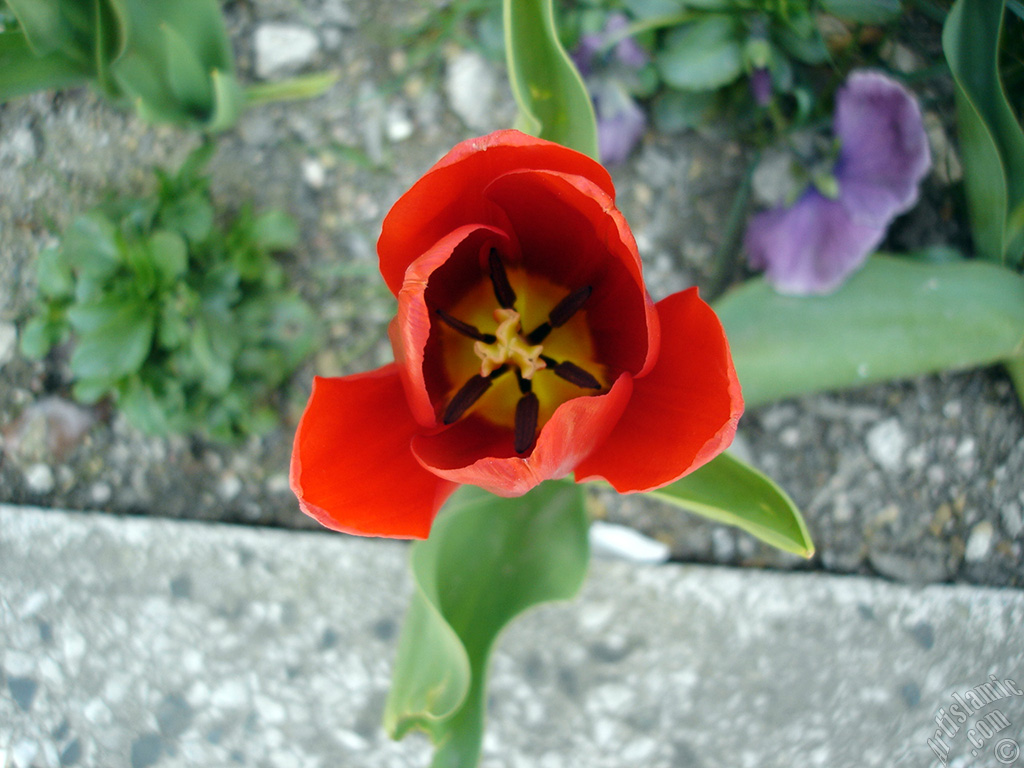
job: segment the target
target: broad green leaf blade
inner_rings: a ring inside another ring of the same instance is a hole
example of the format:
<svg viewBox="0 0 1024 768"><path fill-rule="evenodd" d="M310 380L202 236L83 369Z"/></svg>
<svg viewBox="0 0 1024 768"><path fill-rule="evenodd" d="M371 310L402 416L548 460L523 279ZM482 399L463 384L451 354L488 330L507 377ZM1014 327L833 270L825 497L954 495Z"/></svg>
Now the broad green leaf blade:
<svg viewBox="0 0 1024 768"><path fill-rule="evenodd" d="M1011 107L999 77L999 45L1002 32L1003 3L996 0L957 0L947 18L943 31L943 48L956 85L958 123L965 170L965 181L976 247L980 255L990 260L1020 262L1024 245L1024 231L1018 221L1010 222L1010 214L1024 204L1024 135Z"/></svg>
<svg viewBox="0 0 1024 768"><path fill-rule="evenodd" d="M723 296L714 306L726 330L746 403L751 406L790 396L924 374L942 370L980 366L1018 356L1024 351L1024 277L983 261L931 264L875 255L832 296L800 297L778 295L763 279L752 280Z"/></svg>
<svg viewBox="0 0 1024 768"><path fill-rule="evenodd" d="M36 56L21 33L16 32L0 32L0 103L38 90L67 87L77 84L87 78L87 72L77 63L57 52L41 56Z"/></svg>
<svg viewBox="0 0 1024 768"><path fill-rule="evenodd" d="M883 24L894 20L902 14L902 5L901 0L820 0L820 5L824 11L845 20L865 24Z"/></svg>
<svg viewBox="0 0 1024 768"><path fill-rule="evenodd" d="M82 380L100 379L113 380L135 372L140 368L150 353L155 324L152 310L145 305L127 303L115 297L102 306L96 305L87 317L76 315L76 310L90 309L84 305L77 305L69 310L68 315L81 337L70 360L70 368L75 377ZM103 322L98 321L100 317L106 317Z"/></svg>
<svg viewBox="0 0 1024 768"><path fill-rule="evenodd" d="M149 238L147 245L150 259L162 283L170 285L185 275L188 264L188 250L184 239L176 233L168 230L156 230Z"/></svg>
<svg viewBox="0 0 1024 768"><path fill-rule="evenodd" d="M511 88L519 110L518 127L525 132L566 146L598 159L597 130L593 107L587 90L578 72L558 40L551 0L504 0L505 47Z"/></svg>
<svg viewBox="0 0 1024 768"><path fill-rule="evenodd" d="M6 3L17 19L19 24L33 51L40 56L60 50L70 42L70 32L62 17L61 3L51 0L6 0Z"/></svg>
<svg viewBox="0 0 1024 768"><path fill-rule="evenodd" d="M768 477L727 453L723 453L701 468L671 485L647 493L654 497L715 521L738 527L774 547L808 558L814 554L814 547L801 514L788 495Z"/></svg>
<svg viewBox="0 0 1024 768"><path fill-rule="evenodd" d="M743 70L743 47L744 33L741 27L731 18L723 16L707 16L692 23L681 26L669 34L664 47L657 56L656 65L665 82L677 89L689 91L711 91L728 84L740 76Z"/></svg>
<svg viewBox="0 0 1024 768"><path fill-rule="evenodd" d="M184 37L167 23L161 25L167 81L173 94L185 110L203 116L211 114L213 109L213 87L210 74Z"/></svg>
<svg viewBox="0 0 1024 768"><path fill-rule="evenodd" d="M589 555L582 486L548 481L524 496L505 500L471 487L462 488L435 524L429 539L413 546L412 567L416 589L399 644L393 684L385 710L385 728L397 739L413 728L425 730L437 746L433 768L470 768L477 764L482 736L487 660L495 638L511 619L529 607L544 602L572 597L582 584Z"/></svg>

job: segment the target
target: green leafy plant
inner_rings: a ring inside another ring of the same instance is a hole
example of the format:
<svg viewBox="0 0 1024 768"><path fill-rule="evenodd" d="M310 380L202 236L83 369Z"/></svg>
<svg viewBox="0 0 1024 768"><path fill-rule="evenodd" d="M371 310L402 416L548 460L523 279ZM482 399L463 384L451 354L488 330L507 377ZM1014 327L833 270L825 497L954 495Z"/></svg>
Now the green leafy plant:
<svg viewBox="0 0 1024 768"><path fill-rule="evenodd" d="M37 90L91 83L107 97L133 105L141 117L150 121L195 125L212 132L232 127L247 104L320 95L334 82L336 75L325 73L242 89L235 76L233 54L217 0L6 0L15 22L0 17L0 102Z"/></svg>
<svg viewBox="0 0 1024 768"><path fill-rule="evenodd" d="M37 262L39 308L24 328L21 343L24 354L38 358L69 338L75 340L69 361L76 399L92 403L110 394L135 427L152 434L193 431L226 441L266 430L277 421L270 395L315 346L313 314L306 302L285 287L284 273L271 254L294 246L299 235L293 219L278 210L256 214L247 206L224 229L217 225L207 179L199 173L212 152L212 145L203 145L172 175L157 170L158 188L153 196L112 202L75 219L57 247L44 249Z"/></svg>

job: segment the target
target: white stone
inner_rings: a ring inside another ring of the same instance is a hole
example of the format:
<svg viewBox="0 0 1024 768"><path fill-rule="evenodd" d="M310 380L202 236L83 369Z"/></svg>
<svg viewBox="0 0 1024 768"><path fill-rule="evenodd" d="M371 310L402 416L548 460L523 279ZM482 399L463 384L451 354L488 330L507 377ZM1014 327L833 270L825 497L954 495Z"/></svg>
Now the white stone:
<svg viewBox="0 0 1024 768"><path fill-rule="evenodd" d="M307 158L302 161L301 170L303 179L308 186L315 190L322 189L326 181L326 172L323 165L317 160L312 158Z"/></svg>
<svg viewBox="0 0 1024 768"><path fill-rule="evenodd" d="M385 129L386 134L389 140L396 143L403 141L411 137L414 131L414 125L406 109L401 104L394 104L389 108L386 116Z"/></svg>
<svg viewBox="0 0 1024 768"><path fill-rule="evenodd" d="M967 562L976 563L982 561L988 556L994 536L994 528L989 521L981 521L973 527L966 543L964 557Z"/></svg>
<svg viewBox="0 0 1024 768"><path fill-rule="evenodd" d="M54 475L52 469L47 465L41 462L30 465L25 471L24 476L30 491L37 494L46 494L53 490L55 483Z"/></svg>
<svg viewBox="0 0 1024 768"><path fill-rule="evenodd" d="M1024 529L1024 520L1019 506L1014 503L1009 503L1002 507L1001 513L1002 523L1007 535L1011 538L1016 538Z"/></svg>
<svg viewBox="0 0 1024 768"><path fill-rule="evenodd" d="M237 497L242 489L242 482L240 478L232 472L226 472L220 479L218 486L218 494L224 500L229 501Z"/></svg>
<svg viewBox="0 0 1024 768"><path fill-rule="evenodd" d="M90 497L93 503L99 505L105 504L112 498L112 490L109 484L101 481L92 485L90 489Z"/></svg>
<svg viewBox="0 0 1024 768"><path fill-rule="evenodd" d="M16 768L30 768L35 760L39 750L38 744L34 741L26 739L18 742L14 745L11 751L12 764Z"/></svg>
<svg viewBox="0 0 1024 768"><path fill-rule="evenodd" d="M494 99L497 88L497 77L491 66L480 54L473 52L462 52L449 59L445 81L445 91L452 110L472 129L485 130L492 127Z"/></svg>
<svg viewBox="0 0 1024 768"><path fill-rule="evenodd" d="M889 471L899 470L903 462L903 456L907 446L907 437L897 418L890 418L876 425L868 432L866 439L868 452L872 459L882 468Z"/></svg>
<svg viewBox="0 0 1024 768"><path fill-rule="evenodd" d="M17 330L14 324L9 322L0 322L0 369L14 357L16 347L17 335Z"/></svg>
<svg viewBox="0 0 1024 768"><path fill-rule="evenodd" d="M655 563L666 562L671 551L668 545L650 538L629 527L595 520L590 529L590 544L595 554L618 558L637 563Z"/></svg>
<svg viewBox="0 0 1024 768"><path fill-rule="evenodd" d="M254 43L256 75L263 79L294 72L311 63L319 47L318 37L306 27L286 24L268 23L260 26L255 32Z"/></svg>

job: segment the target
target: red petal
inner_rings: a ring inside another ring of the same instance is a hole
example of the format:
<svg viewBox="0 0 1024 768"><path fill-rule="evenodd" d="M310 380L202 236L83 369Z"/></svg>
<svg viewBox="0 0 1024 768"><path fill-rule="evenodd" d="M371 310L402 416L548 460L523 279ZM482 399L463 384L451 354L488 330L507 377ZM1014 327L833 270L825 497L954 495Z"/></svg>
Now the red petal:
<svg viewBox="0 0 1024 768"><path fill-rule="evenodd" d="M415 459L410 450L410 441L420 428L409 412L396 366L392 364L373 371L340 378L315 378L311 396L296 433L291 465L291 485L304 512L331 529L355 534L403 538L427 538L435 514L457 486L426 471Z"/></svg>
<svg viewBox="0 0 1024 768"><path fill-rule="evenodd" d="M407 269L398 298L398 313L388 329L410 408L416 421L427 427L435 427L437 420L435 410L430 398L425 378L424 361L432 320L425 298L428 282L435 271L451 263L450 279L437 286L443 300L446 289L457 294L460 274L477 281L480 274L479 260L481 251L496 242L507 242L508 238L500 231L489 227L466 225L448 234L430 248Z"/></svg>
<svg viewBox="0 0 1024 768"><path fill-rule="evenodd" d="M589 285L595 289L587 303L588 325L603 362L612 364L613 368L641 375L653 365L657 350L657 316L643 283L640 259L635 241L626 221L604 190L583 177L545 171L523 171L504 174L488 186L484 194L496 202L508 216L510 227L518 241L524 268L544 276L570 290Z"/></svg>
<svg viewBox="0 0 1024 768"><path fill-rule="evenodd" d="M659 361L645 377L635 379L633 396L625 412L606 442L576 468L577 481L605 479L621 492L646 491L671 483L708 462L731 443L743 408L740 389L722 326L711 308L699 298L696 287L668 297L656 305L661 322L662 340Z"/></svg>
<svg viewBox="0 0 1024 768"><path fill-rule="evenodd" d="M554 143L531 137L514 130L504 130L458 144L436 164L398 200L385 218L378 246L381 273L392 292L397 295L407 267L437 241L451 231L466 224L492 224L503 228L505 221L500 209L482 195L483 189L498 176L511 171L534 169L555 171L583 176L598 186L609 196L614 196L614 188L607 172L600 164L583 154Z"/></svg>
<svg viewBox="0 0 1024 768"><path fill-rule="evenodd" d="M596 446L606 439L626 407L632 391L632 376L622 374L605 395L578 397L559 406L539 434L534 449L525 457L514 455L512 430L496 426L475 415L462 420L436 435L414 437L411 450L422 465L438 476L455 482L477 485L499 496L512 497L524 494L544 480L565 477Z"/></svg>

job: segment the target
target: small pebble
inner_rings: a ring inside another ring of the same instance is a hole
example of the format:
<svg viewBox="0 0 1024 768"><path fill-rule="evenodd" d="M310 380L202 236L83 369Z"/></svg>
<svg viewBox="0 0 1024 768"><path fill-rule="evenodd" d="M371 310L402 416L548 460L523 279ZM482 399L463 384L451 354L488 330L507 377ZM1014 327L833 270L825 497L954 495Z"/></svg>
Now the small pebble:
<svg viewBox="0 0 1024 768"><path fill-rule="evenodd" d="M54 475L52 470L48 465L41 463L36 463L29 466L24 473L25 479L30 491L36 494L45 494L50 492L54 489L55 483Z"/></svg>
<svg viewBox="0 0 1024 768"><path fill-rule="evenodd" d="M994 537L994 528L989 521L981 521L973 527L967 540L964 555L965 561L972 563L980 562L988 556Z"/></svg>
<svg viewBox="0 0 1024 768"><path fill-rule="evenodd" d="M445 91L452 109L471 129L484 130L492 127L494 95L497 89L497 77L492 68L482 56L474 52L462 52L451 59L448 63L445 82Z"/></svg>
<svg viewBox="0 0 1024 768"><path fill-rule="evenodd" d="M905 450L907 446L907 437L902 427L897 419L893 418L884 421L871 428L867 434L866 439L868 452L872 459L882 468L889 471L895 471L901 467Z"/></svg>
<svg viewBox="0 0 1024 768"><path fill-rule="evenodd" d="M17 330L13 323L7 322L0 322L0 369L13 358L16 348L17 334Z"/></svg>
<svg viewBox="0 0 1024 768"><path fill-rule="evenodd" d="M255 32L254 43L256 75L262 79L295 72L311 63L319 47L317 36L308 28L296 25L269 23L260 26Z"/></svg>
<svg viewBox="0 0 1024 768"><path fill-rule="evenodd" d="M1002 525L1007 534L1011 538L1016 538L1024 529L1024 520L1022 517L1021 508L1016 504L1010 503L1003 506L1001 510Z"/></svg>
<svg viewBox="0 0 1024 768"><path fill-rule="evenodd" d="M323 165L317 159L307 158L302 163L301 167L303 180L311 188L315 190L323 189L326 179L326 172Z"/></svg>

